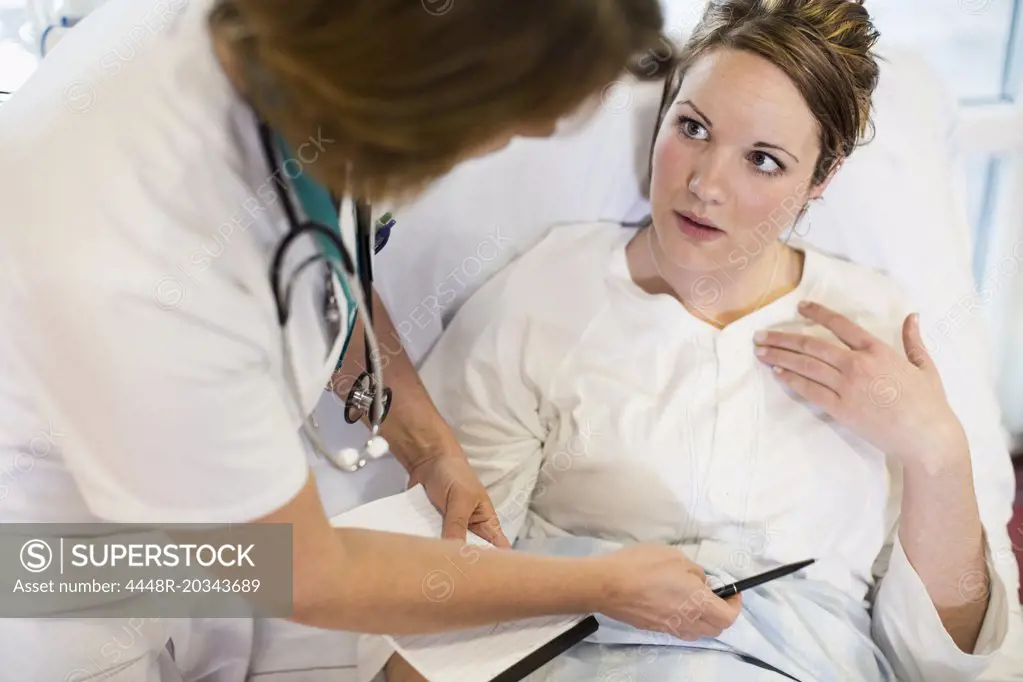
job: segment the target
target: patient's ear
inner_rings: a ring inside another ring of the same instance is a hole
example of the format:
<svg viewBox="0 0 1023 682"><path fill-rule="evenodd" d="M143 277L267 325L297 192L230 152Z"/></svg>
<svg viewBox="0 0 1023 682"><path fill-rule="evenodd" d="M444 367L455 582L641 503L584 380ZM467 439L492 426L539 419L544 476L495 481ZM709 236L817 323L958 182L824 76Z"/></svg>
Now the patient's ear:
<svg viewBox="0 0 1023 682"><path fill-rule="evenodd" d="M808 201L816 200L820 198L830 183L844 163L844 157L838 157L831 165L830 169L826 177L820 183L813 187L809 193Z"/></svg>

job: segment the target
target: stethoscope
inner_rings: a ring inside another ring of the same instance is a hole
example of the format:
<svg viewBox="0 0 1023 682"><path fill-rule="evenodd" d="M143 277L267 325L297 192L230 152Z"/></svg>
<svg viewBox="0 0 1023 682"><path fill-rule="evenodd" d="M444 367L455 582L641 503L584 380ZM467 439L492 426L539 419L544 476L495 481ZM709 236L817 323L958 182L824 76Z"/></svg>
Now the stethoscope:
<svg viewBox="0 0 1023 682"><path fill-rule="evenodd" d="M271 169L274 187L288 220L289 230L275 249L270 270L270 279L281 336L289 387L300 410L302 403L293 361L293 351L286 331L293 283L305 268L325 260L327 267L323 313L327 322L329 338L336 338L341 328L341 308L334 284L334 274L339 275L348 306L347 335L341 354L343 359L354 328L353 307L364 326L366 368L354 383L345 401L344 417L352 425L369 413L371 434L362 450L351 447L333 451L326 447L319 436L313 417L303 418L302 430L317 453L337 469L351 473L359 471L371 460L379 459L390 452L389 444L378 432L389 411L393 393L384 384L379 361L380 351L373 327L372 301L364 293L372 291L372 258L385 244L394 221L386 215L376 231L371 224L371 207L358 199L352 202L356 229L357 262L353 260L337 229L332 229L323 222L339 222L340 202L302 172L292 178L292 188L302 201L302 190L311 198L303 207L307 217L317 205L326 219L327 209L333 216L322 222L310 217L299 220L281 169L287 162L278 157L289 154L283 140L275 135L265 123L260 120L259 131L262 145ZM300 236L312 233L320 242L320 252L304 260L291 275L281 292L281 268L288 249ZM335 371L342 365L339 359Z"/></svg>

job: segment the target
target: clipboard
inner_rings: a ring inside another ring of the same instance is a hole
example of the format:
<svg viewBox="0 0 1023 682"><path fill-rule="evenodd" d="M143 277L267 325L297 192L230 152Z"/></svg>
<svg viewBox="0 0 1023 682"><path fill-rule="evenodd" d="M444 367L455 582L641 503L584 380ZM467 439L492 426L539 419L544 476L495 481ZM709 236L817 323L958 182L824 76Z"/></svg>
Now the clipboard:
<svg viewBox="0 0 1023 682"><path fill-rule="evenodd" d="M600 626L595 616L591 615L490 680L490 682L518 682L578 644L597 631Z"/></svg>
<svg viewBox="0 0 1023 682"><path fill-rule="evenodd" d="M392 648L404 657L412 667L428 679L464 682L518 682L596 632L599 626L596 615L577 614L570 617L551 616L428 635L384 636ZM419 485L402 493L372 501L331 519L333 527L352 527L430 537L441 537L443 519L428 498L423 487ZM493 546L469 532L466 538L468 545ZM492 647L481 659L480 647ZM480 666L472 662L480 657Z"/></svg>

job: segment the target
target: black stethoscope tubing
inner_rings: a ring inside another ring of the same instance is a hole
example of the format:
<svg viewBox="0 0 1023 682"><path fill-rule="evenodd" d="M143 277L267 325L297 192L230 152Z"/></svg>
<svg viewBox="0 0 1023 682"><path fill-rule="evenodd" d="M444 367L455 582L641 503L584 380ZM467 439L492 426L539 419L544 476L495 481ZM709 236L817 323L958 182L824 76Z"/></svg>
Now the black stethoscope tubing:
<svg viewBox="0 0 1023 682"><path fill-rule="evenodd" d="M288 280L282 298L281 293L281 272L287 250L295 240L307 233L314 233L323 237L333 244L340 255L342 266L349 276L357 277L365 299L365 312L369 324L373 323L372 279L373 236L370 207L360 200L354 200L356 231L357 261L361 267L357 267L339 235L333 230L312 220L300 221L289 196L289 188L280 176L280 166L273 146L271 129L263 120L258 123L260 140L271 171L271 177L287 218L289 227L288 231L275 248L270 270L271 287L275 302L278 325L284 328L288 319L292 288L303 269L325 259L320 253L304 260ZM365 334L365 360L367 369L353 387L346 404L345 417L351 424L358 420L359 409L355 404L357 391L374 396L378 388L373 378L376 374L376 362L368 334ZM386 386L383 390L384 405L381 423L389 410L391 393ZM328 300L333 300L332 267L327 282ZM335 212L340 213L340 202L331 194Z"/></svg>

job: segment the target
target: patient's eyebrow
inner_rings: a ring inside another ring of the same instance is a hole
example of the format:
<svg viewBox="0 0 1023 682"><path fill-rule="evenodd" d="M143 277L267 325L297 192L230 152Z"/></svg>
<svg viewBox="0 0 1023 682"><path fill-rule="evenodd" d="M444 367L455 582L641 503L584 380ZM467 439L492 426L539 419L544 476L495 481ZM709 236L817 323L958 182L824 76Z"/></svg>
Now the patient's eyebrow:
<svg viewBox="0 0 1023 682"><path fill-rule="evenodd" d="M786 154L799 163L799 158L781 146L762 141L759 141L753 144L753 148L764 148L777 150ZM705 122L708 129L713 129L713 124L709 117L704 114L691 100L687 99L679 102L679 106L686 105L692 108Z"/></svg>
<svg viewBox="0 0 1023 682"><path fill-rule="evenodd" d="M687 105L691 107L706 123L708 128L713 128L713 124L709 117L700 110L691 100L687 99L679 103L679 105Z"/></svg>
<svg viewBox="0 0 1023 682"><path fill-rule="evenodd" d="M780 146L765 142L761 141L754 143L753 148L765 148L778 150L788 155L792 158L799 164L799 159L793 154Z"/></svg>

